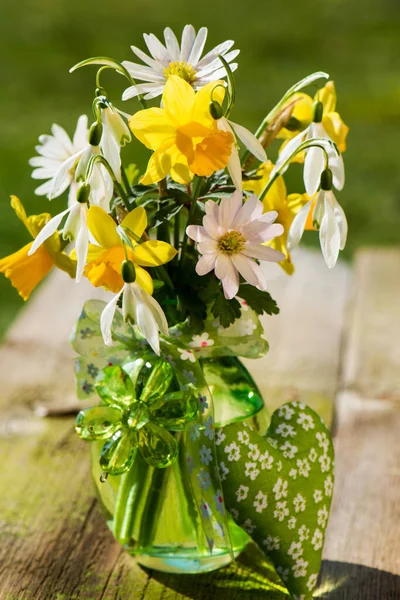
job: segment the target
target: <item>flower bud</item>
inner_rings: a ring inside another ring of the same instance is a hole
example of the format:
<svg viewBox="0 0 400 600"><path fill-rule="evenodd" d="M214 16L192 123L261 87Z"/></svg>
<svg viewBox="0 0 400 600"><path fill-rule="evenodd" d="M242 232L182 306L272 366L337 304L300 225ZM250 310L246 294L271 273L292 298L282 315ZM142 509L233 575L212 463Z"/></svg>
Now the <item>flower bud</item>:
<svg viewBox="0 0 400 600"><path fill-rule="evenodd" d="M299 131L302 129L302 125L300 121L295 117L291 115L285 127L290 131Z"/></svg>
<svg viewBox="0 0 400 600"><path fill-rule="evenodd" d="M323 106L322 102L318 101L315 101L313 105L313 122L318 123L322 122L323 112Z"/></svg>
<svg viewBox="0 0 400 600"><path fill-rule="evenodd" d="M332 171L328 168L324 169L321 174L320 185L322 190L327 191L328 191L332 189L332 180L333 182Z"/></svg>
<svg viewBox="0 0 400 600"><path fill-rule="evenodd" d="M213 119L217 120L223 117L223 111L222 107L220 103L214 100L215 101L210 102L209 105L209 111Z"/></svg>
<svg viewBox="0 0 400 600"><path fill-rule="evenodd" d="M132 261L128 260L124 260L122 263L121 268L121 272L122 278L125 283L134 283L136 279L136 274L135 267Z"/></svg>
<svg viewBox="0 0 400 600"><path fill-rule="evenodd" d="M83 183L85 184L81 185L77 192L76 198L77 202L83 204L88 202L91 189L91 185L87 183Z"/></svg>
<svg viewBox="0 0 400 600"><path fill-rule="evenodd" d="M97 121L95 121L91 126L89 132L89 144L92 146L98 146L100 143L103 131L103 126L101 122Z"/></svg>

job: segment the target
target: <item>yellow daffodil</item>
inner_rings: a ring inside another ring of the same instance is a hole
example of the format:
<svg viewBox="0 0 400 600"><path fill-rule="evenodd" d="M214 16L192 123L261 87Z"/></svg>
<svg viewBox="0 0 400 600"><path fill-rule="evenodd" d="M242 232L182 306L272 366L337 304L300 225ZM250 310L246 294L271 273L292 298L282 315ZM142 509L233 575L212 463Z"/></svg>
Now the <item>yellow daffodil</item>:
<svg viewBox="0 0 400 600"><path fill-rule="evenodd" d="M121 274L121 264L126 259L125 250L128 257L135 265L136 281L148 294L153 294L153 284L151 276L143 267L152 267L159 266L171 260L178 252L168 243L156 240L150 240L138 243L147 226L147 216L144 208L140 207L134 209L125 217L120 226L130 238L134 248L124 245L117 229L117 225L110 215L103 209L97 206L91 206L87 216L88 228L99 245L89 244L88 261L85 268L85 275L95 287L103 287L115 293L119 292L124 284Z"/></svg>
<svg viewBox="0 0 400 600"><path fill-rule="evenodd" d="M35 254L28 256L33 243L32 241L16 252L0 260L0 272L5 274L23 299L27 300L34 289L47 274L55 266L68 273L71 277L75 277L76 262L62 252L62 242L59 234L56 232L48 238ZM11 205L17 216L25 226L34 240L39 233L51 218L51 214L45 213L38 215L27 216L21 201L15 196L11 196Z"/></svg>
<svg viewBox="0 0 400 600"><path fill-rule="evenodd" d="M284 229L283 233L264 245L267 245L281 252L285 255L285 259L278 263L290 276L294 271L294 266L292 262L290 254L287 248L287 237L292 222L295 216L304 205L309 201L309 197L305 194L293 194L287 195L287 189L283 177L278 177L266 195L263 200L264 212L275 211L279 214L275 222L282 225ZM243 188L254 193L259 196L267 183L274 165L270 160L261 165L256 174L262 178L255 180L250 180L243 183Z"/></svg>
<svg viewBox="0 0 400 600"><path fill-rule="evenodd" d="M209 111L209 105L212 99L222 104L225 92L221 82L210 82L196 93L190 84L175 74L167 79L163 94L163 108L152 108L140 111L133 115L128 123L135 136L146 146L154 151L151 157L145 174L141 179L141 183L146 184L156 183L161 180L168 174L178 183L189 183L194 175L209 176L215 171L226 167L232 152L235 137L229 132L219 130Z"/></svg>
<svg viewBox="0 0 400 600"><path fill-rule="evenodd" d="M336 111L337 97L334 82L330 81L316 93L314 99L308 95L303 93L294 94L290 99L289 104L295 101L293 111L291 116L296 120L293 129L283 128L277 136L279 138L291 139L297 135L299 131L307 129L313 123L313 110L314 102L318 101L322 103L323 110L321 124L326 134L324 137L329 137L338 147L342 154L346 149L346 140L349 128L343 121L340 116ZM304 158L304 153L300 153L295 157L295 161L299 162L303 162ZM281 149L285 146L287 142L284 143Z"/></svg>

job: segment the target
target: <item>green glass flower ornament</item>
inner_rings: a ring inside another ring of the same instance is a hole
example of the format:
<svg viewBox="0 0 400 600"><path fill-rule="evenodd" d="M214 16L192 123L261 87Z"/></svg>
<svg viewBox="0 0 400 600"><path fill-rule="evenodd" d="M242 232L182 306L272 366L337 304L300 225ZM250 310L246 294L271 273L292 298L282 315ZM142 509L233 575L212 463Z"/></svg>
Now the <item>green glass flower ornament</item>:
<svg viewBox="0 0 400 600"><path fill-rule="evenodd" d="M116 475L124 473L130 468L139 449L143 457L151 467L164 468L173 463L178 453L178 444L172 432L183 430L189 422L194 419L198 407L197 398L190 386L185 390L174 391L174 375L172 367L166 362L160 359L152 363L142 359L138 359L124 368L120 366L106 367L103 371L103 378L94 385L102 401L101 405L80 411L76 420L76 431L81 438L88 441L105 440L100 457L100 464L105 474ZM128 368L132 378L127 373Z"/></svg>

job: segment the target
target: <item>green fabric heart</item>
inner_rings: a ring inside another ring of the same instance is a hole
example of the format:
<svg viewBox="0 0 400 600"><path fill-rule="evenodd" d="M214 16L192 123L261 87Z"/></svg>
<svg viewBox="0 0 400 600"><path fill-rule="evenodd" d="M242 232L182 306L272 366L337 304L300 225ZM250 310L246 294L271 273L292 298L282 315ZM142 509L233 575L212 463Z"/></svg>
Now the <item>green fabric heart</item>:
<svg viewBox="0 0 400 600"><path fill-rule="evenodd" d="M291 402L284 405L274 412L265 438L245 423L233 423L217 431L216 440L219 465L225 503L236 523L244 528L269 558L295 600L307 600L312 597L321 563L324 538L330 510L333 489L334 451L330 433L318 415L310 408L300 402Z"/></svg>

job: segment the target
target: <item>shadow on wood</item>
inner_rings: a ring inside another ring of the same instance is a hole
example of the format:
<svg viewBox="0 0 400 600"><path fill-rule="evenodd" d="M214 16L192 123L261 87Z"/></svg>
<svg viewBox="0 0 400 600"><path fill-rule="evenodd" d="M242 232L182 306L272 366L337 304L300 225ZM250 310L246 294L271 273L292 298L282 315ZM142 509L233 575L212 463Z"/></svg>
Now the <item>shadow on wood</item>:
<svg viewBox="0 0 400 600"><path fill-rule="evenodd" d="M150 577L167 588L173 590L184 597L196 600L209 600L218 596L222 599L239 600L249 600L261 598L268 600L287 600L288 596L273 568L260 551L254 545L250 545L242 554L235 564L218 571L202 575L181 575L177 576L152 571L148 571ZM398 600L400 596L400 576L384 571L360 565L342 562L330 561L324 561L314 598L324 600L363 600L367 597L376 600Z"/></svg>
<svg viewBox="0 0 400 600"><path fill-rule="evenodd" d="M261 598L271 600L287 600L289 597L287 592L272 566L258 548L254 544L250 544L240 556L235 563L220 570L199 575L174 575L152 571L148 571L151 577L166 587L174 590L184 597L199 600L210 600L216 597L243 600L257 600Z"/></svg>
<svg viewBox="0 0 400 600"><path fill-rule="evenodd" d="M379 600L398 600L400 597L400 576L389 572L356 564L334 561L324 560L315 597L328 600L363 600L367 598Z"/></svg>

